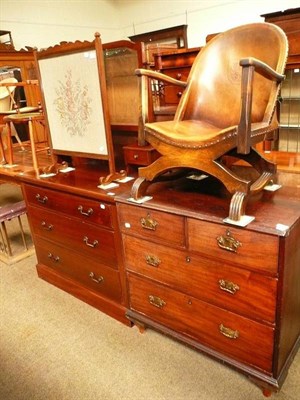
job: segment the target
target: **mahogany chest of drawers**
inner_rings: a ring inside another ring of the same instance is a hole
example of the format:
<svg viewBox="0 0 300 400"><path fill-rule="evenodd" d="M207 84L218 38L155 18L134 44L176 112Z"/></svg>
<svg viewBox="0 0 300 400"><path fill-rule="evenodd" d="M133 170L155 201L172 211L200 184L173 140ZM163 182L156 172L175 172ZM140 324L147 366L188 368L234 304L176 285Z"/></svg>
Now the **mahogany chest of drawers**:
<svg viewBox="0 0 300 400"><path fill-rule="evenodd" d="M27 206L27 212L35 245L38 263L37 270L40 277L81 299L122 322L131 325L125 315L125 300L122 280L124 275L120 270L120 236L117 223L116 208L114 203L76 195L67 192L26 183L22 187Z"/></svg>
<svg viewBox="0 0 300 400"><path fill-rule="evenodd" d="M153 200L140 205L130 203L125 196L117 198L118 217L123 239L123 251L129 291L129 304L128 317L140 327L150 326L232 366L248 376L260 386L266 395L280 388L299 345L300 323L300 209L299 197L294 199L282 189L276 194L265 193L262 198L247 207L257 218L245 228L224 224L222 219L226 217L226 200L217 199L212 196L189 193L179 193L170 189L155 194Z"/></svg>

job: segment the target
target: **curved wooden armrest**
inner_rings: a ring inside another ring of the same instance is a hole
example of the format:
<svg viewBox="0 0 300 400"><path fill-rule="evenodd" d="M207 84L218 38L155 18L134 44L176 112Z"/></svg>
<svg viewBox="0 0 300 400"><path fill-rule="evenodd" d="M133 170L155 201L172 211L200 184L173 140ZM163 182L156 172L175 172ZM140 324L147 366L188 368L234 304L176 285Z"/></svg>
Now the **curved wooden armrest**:
<svg viewBox="0 0 300 400"><path fill-rule="evenodd" d="M164 74L155 71L144 69L137 69L136 68L135 73L137 76L145 76L149 78L158 80L173 84L184 87L188 86L186 85L188 84L184 81L181 81Z"/></svg>
<svg viewBox="0 0 300 400"><path fill-rule="evenodd" d="M279 82L283 81L285 79L285 75L280 74L278 73L273 69L265 63L255 58L249 58L241 59L240 62L240 66L244 67L248 67L252 66L256 69L254 70L269 79Z"/></svg>

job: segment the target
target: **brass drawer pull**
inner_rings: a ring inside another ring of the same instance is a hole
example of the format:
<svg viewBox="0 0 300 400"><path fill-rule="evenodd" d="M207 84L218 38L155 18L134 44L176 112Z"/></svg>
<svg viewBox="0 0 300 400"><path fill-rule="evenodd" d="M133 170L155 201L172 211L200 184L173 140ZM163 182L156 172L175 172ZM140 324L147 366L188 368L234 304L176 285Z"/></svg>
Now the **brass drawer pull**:
<svg viewBox="0 0 300 400"><path fill-rule="evenodd" d="M224 236L220 236L215 239L217 239L217 243L219 247L228 251L235 252L237 252L238 248L242 245L239 241L234 238L231 233L230 230L226 230L226 235Z"/></svg>
<svg viewBox="0 0 300 400"><path fill-rule="evenodd" d="M52 224L47 225L47 224L44 220L43 222L42 220L41 225L43 229L48 231L52 231L54 227Z"/></svg>
<svg viewBox="0 0 300 400"><path fill-rule="evenodd" d="M60 257L58 256L53 255L50 251L48 254L48 258L55 262L59 262L60 261Z"/></svg>
<svg viewBox="0 0 300 400"><path fill-rule="evenodd" d="M166 304L166 302L158 297L153 295L149 295L149 300L150 304L151 304L156 307L159 308L163 308Z"/></svg>
<svg viewBox="0 0 300 400"><path fill-rule="evenodd" d="M83 207L84 206L80 205L78 206L78 210L81 215L88 216L88 217L93 214L93 210L94 209L90 208L86 211L83 211Z"/></svg>
<svg viewBox="0 0 300 400"><path fill-rule="evenodd" d="M48 197L47 196L41 197L41 195L39 194L36 195L36 200L41 203L44 204L48 201Z"/></svg>
<svg viewBox="0 0 300 400"><path fill-rule="evenodd" d="M83 241L86 245L90 247L95 248L98 244L99 243L98 240L94 240L91 244L89 241L89 238L86 236L84 236Z"/></svg>
<svg viewBox="0 0 300 400"><path fill-rule="evenodd" d="M231 328L226 327L222 324L220 324L219 327L220 333L221 333L225 336L231 339L237 339L239 336L239 331L230 329Z"/></svg>
<svg viewBox="0 0 300 400"><path fill-rule="evenodd" d="M148 213L146 218L142 217L140 221L141 223L142 228L155 231L158 224L158 222L151 218L150 213Z"/></svg>
<svg viewBox="0 0 300 400"><path fill-rule="evenodd" d="M91 279L92 280L96 283L99 284L103 282L104 281L104 277L102 276L95 277L97 276L92 272L91 273L90 271L89 276Z"/></svg>
<svg viewBox="0 0 300 400"><path fill-rule="evenodd" d="M232 294L234 294L241 288L238 285L230 281L225 280L221 279L219 281L219 286L221 290L228 292Z"/></svg>
<svg viewBox="0 0 300 400"><path fill-rule="evenodd" d="M145 260L146 258L146 262L149 266L150 265L154 267L158 267L161 262L161 261L158 257L151 255L146 255Z"/></svg>
<svg viewBox="0 0 300 400"><path fill-rule="evenodd" d="M139 156L138 154L134 154L133 157L136 161L137 160Z"/></svg>

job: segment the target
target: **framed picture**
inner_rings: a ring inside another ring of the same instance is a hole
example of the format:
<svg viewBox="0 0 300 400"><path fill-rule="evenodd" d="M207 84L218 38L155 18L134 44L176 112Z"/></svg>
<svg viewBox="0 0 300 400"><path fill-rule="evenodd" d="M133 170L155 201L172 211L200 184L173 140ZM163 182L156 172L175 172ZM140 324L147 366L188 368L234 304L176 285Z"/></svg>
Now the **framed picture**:
<svg viewBox="0 0 300 400"><path fill-rule="evenodd" d="M53 154L89 158L108 159L111 173L115 171L114 157L107 101L105 72L103 60L103 52L100 34L95 34L95 40L91 42L63 42L53 47L35 53L40 83L43 95L43 103Z"/></svg>

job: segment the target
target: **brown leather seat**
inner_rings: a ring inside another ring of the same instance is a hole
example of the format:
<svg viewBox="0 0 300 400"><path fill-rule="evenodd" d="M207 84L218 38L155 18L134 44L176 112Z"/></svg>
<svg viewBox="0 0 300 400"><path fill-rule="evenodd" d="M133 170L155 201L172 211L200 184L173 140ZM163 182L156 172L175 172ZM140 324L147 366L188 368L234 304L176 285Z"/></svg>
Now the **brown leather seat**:
<svg viewBox="0 0 300 400"><path fill-rule="evenodd" d="M149 166L139 169L139 176L132 188L132 198L137 199L145 195L150 183L165 178L165 172L180 168L195 169L213 176L222 182L232 196L229 214L230 219L236 221L242 216L248 196L261 190L273 177L276 171L276 166L266 160L253 148L257 143L271 138L278 125L275 110L280 83L283 79L288 49L286 34L276 25L265 23L253 23L234 28L216 36L201 50L194 62L187 81L182 82L153 71L140 69L135 72L142 77L142 126L140 130L140 144L149 143L163 155ZM178 84L185 88L173 121L149 122L147 110L149 79L156 79ZM259 172L260 176L254 181L246 180L234 173L223 161L225 155L245 160Z"/></svg>

